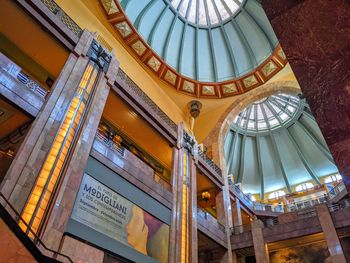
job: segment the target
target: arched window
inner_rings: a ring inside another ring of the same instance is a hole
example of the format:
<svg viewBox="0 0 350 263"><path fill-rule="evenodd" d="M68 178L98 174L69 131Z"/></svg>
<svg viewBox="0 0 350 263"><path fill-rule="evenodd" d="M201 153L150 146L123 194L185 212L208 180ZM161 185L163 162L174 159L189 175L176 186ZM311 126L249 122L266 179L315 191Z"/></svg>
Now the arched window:
<svg viewBox="0 0 350 263"><path fill-rule="evenodd" d="M341 180L342 180L342 178L340 174L335 174L333 175L332 175L326 178L324 182L326 183L330 183L337 182Z"/></svg>
<svg viewBox="0 0 350 263"><path fill-rule="evenodd" d="M269 199L276 199L281 197L287 194L283 191L281 190L278 191L276 191L269 194Z"/></svg>
<svg viewBox="0 0 350 263"><path fill-rule="evenodd" d="M311 183L305 183L301 184L297 186L296 187L296 191L298 192L305 191L314 187L315 186Z"/></svg>

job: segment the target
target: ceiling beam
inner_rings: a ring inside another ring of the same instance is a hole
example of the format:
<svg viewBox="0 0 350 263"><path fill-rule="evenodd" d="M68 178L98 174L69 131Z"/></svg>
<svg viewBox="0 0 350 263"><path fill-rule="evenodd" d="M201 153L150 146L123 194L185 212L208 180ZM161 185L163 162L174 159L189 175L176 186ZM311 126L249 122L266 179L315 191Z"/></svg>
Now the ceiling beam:
<svg viewBox="0 0 350 263"><path fill-rule="evenodd" d="M264 176L262 163L261 154L260 136L258 134L256 137L255 143L256 141L256 149L258 165L258 171L260 178L261 185L260 198L262 201L264 198Z"/></svg>
<svg viewBox="0 0 350 263"><path fill-rule="evenodd" d="M291 193L292 192L291 187L288 180L287 174L282 161L281 159L280 152L279 152L277 144L275 140L273 132L270 132L269 136L270 136L273 148L275 155L276 158L282 173L283 177L284 180L289 193Z"/></svg>
<svg viewBox="0 0 350 263"><path fill-rule="evenodd" d="M240 40L245 48L246 52L247 51L251 66L254 68L258 66L258 63L252 48L249 43L247 39L241 29L234 17L232 17L231 22Z"/></svg>
<svg viewBox="0 0 350 263"><path fill-rule="evenodd" d="M154 24L148 37L148 42L152 47L153 45L154 35L156 31L161 23L162 19L164 16L166 12L169 8L169 5L166 5L161 12L156 20L155 24ZM169 34L169 30L168 29L167 34Z"/></svg>
<svg viewBox="0 0 350 263"><path fill-rule="evenodd" d="M134 26L140 33L140 26L143 19L147 11L158 1L160 0L154 0L156 1L151 1L144 7L135 20Z"/></svg>
<svg viewBox="0 0 350 263"><path fill-rule="evenodd" d="M172 35L176 22L178 18L178 13L176 13L176 15L174 17L171 25L167 35L163 49L163 51L162 58L163 56L165 60L167 60L169 44L170 43L170 39Z"/></svg>
<svg viewBox="0 0 350 263"><path fill-rule="evenodd" d="M227 173L230 174L232 173L234 163L233 162L233 157L234 153L238 138L239 134L240 133L236 132L235 131L233 140L231 140L231 143L227 159Z"/></svg>
<svg viewBox="0 0 350 263"><path fill-rule="evenodd" d="M305 155L304 155L299 146L295 138L292 136L287 128L285 128L285 130L295 149L304 166L309 173L313 180L319 185L321 185L321 183L316 173L306 159Z"/></svg>
<svg viewBox="0 0 350 263"><path fill-rule="evenodd" d="M331 163L335 164L334 160L329 150L314 136L302 122L297 121L295 124L303 130L308 136L312 141L319 149L324 155Z"/></svg>
<svg viewBox="0 0 350 263"><path fill-rule="evenodd" d="M244 134L242 140L240 151L240 161L238 177L237 178L236 183L242 183L243 177L244 168L245 160L244 156L245 152L245 148L247 136L248 135Z"/></svg>
<svg viewBox="0 0 350 263"><path fill-rule="evenodd" d="M256 20L256 19L247 9L243 8L242 11L242 13L247 15L250 20L256 25L263 34L270 46L271 50L271 51L275 50L275 46L272 42L267 33L262 27Z"/></svg>

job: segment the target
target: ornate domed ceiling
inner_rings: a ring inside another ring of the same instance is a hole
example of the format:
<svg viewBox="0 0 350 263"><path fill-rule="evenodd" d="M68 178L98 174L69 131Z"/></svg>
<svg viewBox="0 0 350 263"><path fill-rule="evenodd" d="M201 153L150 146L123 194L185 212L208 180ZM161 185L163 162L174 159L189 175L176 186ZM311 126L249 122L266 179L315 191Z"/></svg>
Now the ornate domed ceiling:
<svg viewBox="0 0 350 263"><path fill-rule="evenodd" d="M316 122L305 100L298 97L285 94L277 94L258 101L245 108L235 119L225 139L225 156L227 164L228 174L233 174L235 183L241 183L244 193L260 194L263 199L264 194L283 189L287 192L295 191L295 186L313 179L315 185L320 184L320 178L337 172L337 168Z"/></svg>
<svg viewBox="0 0 350 263"><path fill-rule="evenodd" d="M268 80L283 68L287 61L268 20L258 0L119 0L100 0L103 7L108 21L142 62L161 78L178 90L187 94L199 97L218 98L240 94L257 87Z"/></svg>

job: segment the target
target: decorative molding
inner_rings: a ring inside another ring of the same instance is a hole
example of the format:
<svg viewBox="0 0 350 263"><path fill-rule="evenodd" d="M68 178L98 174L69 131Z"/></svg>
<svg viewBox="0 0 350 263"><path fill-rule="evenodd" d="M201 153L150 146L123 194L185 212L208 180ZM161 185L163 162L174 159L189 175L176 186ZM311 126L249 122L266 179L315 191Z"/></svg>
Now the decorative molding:
<svg viewBox="0 0 350 263"><path fill-rule="evenodd" d="M107 20L130 48L131 51L135 53L140 60L138 61L151 69L160 78L180 92L196 97L211 98L219 98L240 95L263 84L270 79L282 69L288 63L285 55L280 45L276 47L272 55L265 60L257 69L241 77L228 81L213 83L215 82L202 82L183 76L170 66L158 55L153 50L142 37L127 17L118 1L114 0L100 0L101 6L104 10Z"/></svg>

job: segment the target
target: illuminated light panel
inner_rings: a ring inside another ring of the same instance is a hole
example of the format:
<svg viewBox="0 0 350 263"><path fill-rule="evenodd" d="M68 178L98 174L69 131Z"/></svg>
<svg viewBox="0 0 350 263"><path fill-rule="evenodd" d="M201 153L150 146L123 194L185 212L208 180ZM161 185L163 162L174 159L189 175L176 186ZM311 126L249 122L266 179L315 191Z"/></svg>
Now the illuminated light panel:
<svg viewBox="0 0 350 263"><path fill-rule="evenodd" d="M85 71L73 98L70 104L67 112L54 140L53 144L46 159L27 203L22 214L25 223L27 223L36 234L38 230L52 194L59 177L63 165L75 135L86 105L86 103L94 84L98 71L90 62ZM19 225L23 231L27 231L28 229L22 221ZM34 236L29 233L30 238Z"/></svg>
<svg viewBox="0 0 350 263"><path fill-rule="evenodd" d="M188 153L184 152L183 157L183 173L182 194L182 205L181 226L182 224L181 233L181 262L188 262L189 253L188 252L188 241L189 236L188 225L188 187L187 183L188 171L187 154Z"/></svg>

